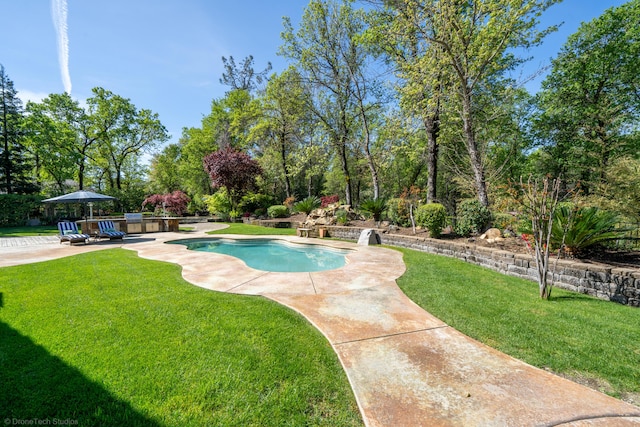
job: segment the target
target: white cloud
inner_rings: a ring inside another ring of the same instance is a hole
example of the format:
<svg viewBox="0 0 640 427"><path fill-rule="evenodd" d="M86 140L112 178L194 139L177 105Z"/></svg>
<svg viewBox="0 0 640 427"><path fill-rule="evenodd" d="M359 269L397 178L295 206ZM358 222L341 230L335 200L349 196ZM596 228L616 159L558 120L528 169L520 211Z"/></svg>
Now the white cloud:
<svg viewBox="0 0 640 427"><path fill-rule="evenodd" d="M65 90L70 95L72 86L69 70L69 44L67 28L67 0L51 0L51 6L52 18L57 37L58 57L61 73L62 80Z"/></svg>
<svg viewBox="0 0 640 427"><path fill-rule="evenodd" d="M30 101L38 103L42 101L42 100L50 95L48 93L40 92L32 92L34 91L16 89L17 95L22 101L24 106L26 106L27 102Z"/></svg>

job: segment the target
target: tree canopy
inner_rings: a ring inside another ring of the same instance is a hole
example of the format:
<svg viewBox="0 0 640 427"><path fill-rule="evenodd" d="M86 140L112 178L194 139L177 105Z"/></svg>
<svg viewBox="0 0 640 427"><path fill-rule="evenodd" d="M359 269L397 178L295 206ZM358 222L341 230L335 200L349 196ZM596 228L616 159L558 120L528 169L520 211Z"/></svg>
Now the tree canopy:
<svg viewBox="0 0 640 427"><path fill-rule="evenodd" d="M347 0L311 0L298 24L284 17L280 55L289 61L285 70L271 74L271 64L257 72L251 54L237 63L233 56L222 57L223 71L219 82L229 90L214 100L198 126L184 128L178 140L166 146L169 137L156 112L135 106L131 100L99 86L84 103L65 94L51 94L42 101L23 107L3 67L0 71L0 138L0 192L37 192L50 196L75 188L91 187L123 198L128 206L138 208L147 195L182 192L189 197L189 212L204 210L207 196L231 200L234 211L242 205L264 210L265 204L322 196L338 197L343 203L361 207L363 201L396 199L393 206L415 206L424 202L440 202L453 217L470 198L498 213L516 209L508 188L522 176L562 176L562 193L580 189L586 202L640 219L630 187L640 181L640 66L640 0L632 0L581 26L564 44L537 94L531 94L512 77L526 60L517 55L540 42L556 26L540 27L539 18L559 0L366 0L366 8ZM152 152L153 156L147 170L141 159Z"/></svg>

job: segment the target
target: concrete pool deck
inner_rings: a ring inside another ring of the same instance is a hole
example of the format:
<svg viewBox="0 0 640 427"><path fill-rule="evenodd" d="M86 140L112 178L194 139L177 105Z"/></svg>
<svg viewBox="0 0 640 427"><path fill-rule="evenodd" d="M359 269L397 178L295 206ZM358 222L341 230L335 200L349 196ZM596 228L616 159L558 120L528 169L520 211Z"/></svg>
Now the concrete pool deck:
<svg viewBox="0 0 640 427"><path fill-rule="evenodd" d="M509 357L462 334L420 308L405 296L394 281L406 271L400 252L378 247L365 247L346 242L278 236L285 240L356 249L345 267L327 272L305 273L272 273L250 269L240 260L224 255L186 250L186 246L163 244L169 240L202 237L204 229L218 225L206 224L193 233L159 233L128 237L124 240L85 245L59 245L56 238L18 244L18 240L0 239L0 267L54 259L89 251L118 247L136 251L144 258L180 264L184 278L195 285L216 291L265 296L300 313L325 335L341 361L355 394L365 425L370 426L640 426L640 408L605 395Z"/></svg>

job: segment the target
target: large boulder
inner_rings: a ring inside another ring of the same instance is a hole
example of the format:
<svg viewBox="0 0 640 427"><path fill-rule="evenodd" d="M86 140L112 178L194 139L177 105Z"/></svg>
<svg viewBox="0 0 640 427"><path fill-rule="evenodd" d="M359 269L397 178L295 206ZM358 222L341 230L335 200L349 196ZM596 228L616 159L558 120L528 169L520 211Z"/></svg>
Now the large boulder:
<svg viewBox="0 0 640 427"><path fill-rule="evenodd" d="M483 234L480 237L481 240L485 240L489 243L492 243L503 240L502 236L502 232L499 229L495 228L490 228Z"/></svg>
<svg viewBox="0 0 640 427"><path fill-rule="evenodd" d="M337 218L336 213L339 211L345 211L347 220L355 220L360 218L356 212L352 210L350 205L341 205L338 203L333 203L324 208L320 208L316 209L309 214L303 225L306 228L311 228L318 225L328 226L337 224Z"/></svg>
<svg viewBox="0 0 640 427"><path fill-rule="evenodd" d="M381 244L381 239L374 229L364 229L361 233L358 240L358 245L364 245L364 246Z"/></svg>

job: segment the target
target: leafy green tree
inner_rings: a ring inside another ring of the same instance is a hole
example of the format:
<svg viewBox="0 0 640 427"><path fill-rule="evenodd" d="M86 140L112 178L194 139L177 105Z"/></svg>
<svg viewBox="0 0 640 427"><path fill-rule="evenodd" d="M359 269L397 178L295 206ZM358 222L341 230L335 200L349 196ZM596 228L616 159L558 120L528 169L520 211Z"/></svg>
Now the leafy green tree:
<svg viewBox="0 0 640 427"><path fill-rule="evenodd" d="M423 171L428 172L426 187L427 202L436 200L439 149L438 140L441 124L441 113L444 84L444 74L440 68L430 66L429 61L441 54L439 46L428 42L422 35L419 27L414 19L418 3L383 2L386 7L380 10L375 10L370 13L371 28L367 32L367 40L385 55L392 64L396 75L400 83L396 88L400 97L400 105L405 113L419 119L424 130L419 134L428 141L420 147L414 157L419 162L407 186L415 185L418 175Z"/></svg>
<svg viewBox="0 0 640 427"><path fill-rule="evenodd" d="M36 160L35 165L35 171L36 179L41 187L46 192L50 191L55 194L63 194L67 189L67 183L75 177L76 166L77 160L74 153L67 148L72 146L77 136L72 127L66 122L56 120L48 114L43 104L29 102L26 109L27 113L23 124L25 132L25 145ZM52 190L48 187L53 184Z"/></svg>
<svg viewBox="0 0 640 427"><path fill-rule="evenodd" d="M338 159L343 176L345 199L347 204L352 204L353 189L351 171L349 165L349 153L353 144L354 130L357 123L358 113L355 107L353 76L353 70L350 65L357 66L361 61L363 49L357 46L356 39L363 30L349 3L320 0L312 0L306 7L299 30L295 32L289 18L284 19L283 45L280 50L280 54L294 61L308 87L310 101L307 106L328 136L328 140Z"/></svg>
<svg viewBox="0 0 640 427"><path fill-rule="evenodd" d="M228 147L245 150L254 147L257 143L253 140L252 129L261 118L260 104L245 90L240 89L227 92L224 98L214 99L211 105L211 112L203 118L200 127L184 128L179 143L179 160L177 164L177 168L181 183L181 189L186 192L194 199L198 199L213 192L210 179L203 167L203 161L206 156L216 150ZM176 167L176 165L167 164L166 167Z"/></svg>
<svg viewBox="0 0 640 427"><path fill-rule="evenodd" d="M24 146L24 138L22 124L24 117L21 100L17 97L17 91L13 88L13 83L5 72L5 68L0 63L0 191L9 194L29 194L38 191L30 172L32 168L27 151Z"/></svg>
<svg viewBox="0 0 640 427"><path fill-rule="evenodd" d="M489 83L498 83L497 79L522 61L513 55L513 49L533 46L552 29L537 30L537 16L558 0L483 0L462 2L451 0L400 0L392 2L394 8L403 14L405 24L413 26L416 35L433 49L433 54L422 56L420 67L432 77L435 70L440 70L450 96L448 108L453 109L461 119L461 134L469 159L469 165L473 173L474 185L478 199L482 205L489 206L485 167L482 156L483 141L479 140L477 112L481 110L478 99L485 94Z"/></svg>
<svg viewBox="0 0 640 427"><path fill-rule="evenodd" d="M159 194L166 193L170 193L183 187L181 177L176 166L180 162L181 154L181 146L178 144L169 144L158 154L154 155L150 163L149 180L148 185L149 193L154 193Z"/></svg>
<svg viewBox="0 0 640 427"><path fill-rule="evenodd" d="M179 138L180 153L179 162L174 166L177 170L181 181L182 187L185 192L193 197L211 194L212 192L210 178L202 166L204 157L219 148L212 131L207 128L208 122L203 119L203 128L184 128L180 140ZM166 167L171 168L172 164L165 164Z"/></svg>
<svg viewBox="0 0 640 427"><path fill-rule="evenodd" d="M80 106L78 101L72 99L68 93L51 94L40 103L29 103L27 108L30 113L29 126L34 133L32 146L43 144L48 146L34 147L36 154L47 156L42 158L42 164L53 165L44 167L54 176L65 169L65 162L54 158L58 156L74 161L75 166L74 178L78 183L79 189L84 189L87 170L97 159L97 151L101 135L107 132L115 125L114 121L105 119L102 123L98 123L95 117Z"/></svg>
<svg viewBox="0 0 640 427"><path fill-rule="evenodd" d="M587 23L583 23L575 34L571 35L552 64L552 71L542 84L542 90L538 96L539 116L534 124L537 136L548 153L550 172L575 182L580 180L582 189L587 194L595 192L599 183L606 180L609 167L619 158L630 154L636 156L640 147L640 133L638 129L640 114L640 21L640 0L633 0L618 7L609 9L601 16Z"/></svg>
<svg viewBox="0 0 640 427"><path fill-rule="evenodd" d="M295 68L290 67L281 74L272 76L268 84L262 101L263 119L253 128L254 139L262 141L261 145L265 151L271 149L277 154L281 171L280 175L285 187L285 197L291 197L294 193L291 181L292 173L292 155L300 146L304 138L303 134L308 117L305 113L305 98L307 94L301 83L301 76Z"/></svg>
<svg viewBox="0 0 640 427"><path fill-rule="evenodd" d="M132 160L135 164L137 158L160 143L168 141L168 135L157 114L147 109L138 110L129 100L97 87L94 91L94 96L87 101L92 112L92 119L98 128L101 129L99 153L106 162L110 187L121 191L124 169Z"/></svg>
<svg viewBox="0 0 640 427"><path fill-rule="evenodd" d="M608 167L605 180L599 183L596 191L597 195L588 199L599 207L606 210L617 212L626 217L628 221L634 221L640 224L640 191L637 190L640 188L640 159L630 156L626 156L618 159Z"/></svg>

